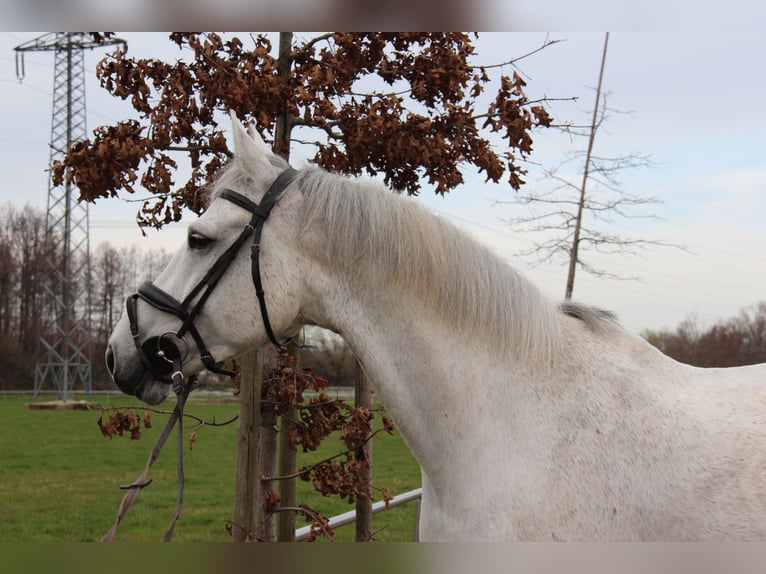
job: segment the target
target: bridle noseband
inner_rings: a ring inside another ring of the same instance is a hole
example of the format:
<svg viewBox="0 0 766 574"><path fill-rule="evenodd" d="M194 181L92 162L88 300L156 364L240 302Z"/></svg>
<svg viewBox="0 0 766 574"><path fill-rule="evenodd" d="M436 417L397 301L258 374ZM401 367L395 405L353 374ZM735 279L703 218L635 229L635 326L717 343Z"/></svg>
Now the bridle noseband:
<svg viewBox="0 0 766 574"><path fill-rule="evenodd" d="M212 357L194 323L202 308L223 275L229 267L248 238L252 235L251 256L251 272L263 322L269 340L276 346L287 344L276 338L269 320L260 273L260 243L263 227L272 210L285 190L295 178L298 172L291 167L280 174L258 204L230 189L224 190L219 196L250 212L252 217L238 237L215 262L205 275L190 292L183 301L179 301L149 281L143 283L135 294L129 296L126 303L131 335L142 363L157 380L168 380L175 361L182 361L184 357L173 339L182 340L186 345L185 334L189 333L196 344L203 364L208 371L233 377L235 373L224 368L224 363L217 361ZM158 310L172 314L181 319L182 325L175 333L167 332L157 337L151 338L141 343L137 318L137 307L138 299L145 301ZM199 295L198 301L192 306L192 301Z"/></svg>

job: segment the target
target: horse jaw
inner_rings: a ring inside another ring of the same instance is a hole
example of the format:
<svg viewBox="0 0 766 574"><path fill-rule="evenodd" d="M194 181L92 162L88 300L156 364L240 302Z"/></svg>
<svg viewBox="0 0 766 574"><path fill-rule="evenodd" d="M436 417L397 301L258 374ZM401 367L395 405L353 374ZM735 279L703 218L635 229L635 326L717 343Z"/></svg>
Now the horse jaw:
<svg viewBox="0 0 766 574"><path fill-rule="evenodd" d="M136 374L128 377L115 373L111 375L114 382L124 393L135 396L141 401L153 406L158 405L166 399L170 391L171 385L157 381L153 377L147 370L142 370Z"/></svg>
<svg viewBox="0 0 766 574"><path fill-rule="evenodd" d="M139 387L136 393L138 399L152 406L162 403L168 397L171 386L167 384L158 382L147 373L143 382Z"/></svg>

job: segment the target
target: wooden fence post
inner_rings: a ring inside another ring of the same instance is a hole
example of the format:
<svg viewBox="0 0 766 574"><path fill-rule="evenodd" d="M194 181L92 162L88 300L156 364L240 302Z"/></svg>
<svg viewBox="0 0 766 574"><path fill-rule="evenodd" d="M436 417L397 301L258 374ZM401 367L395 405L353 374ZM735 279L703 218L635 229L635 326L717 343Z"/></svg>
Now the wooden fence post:
<svg viewBox="0 0 766 574"><path fill-rule="evenodd" d="M356 542L366 542L372 540L372 495L365 497L357 497L356 502ZM355 404L357 407L372 408L372 391L369 380L357 360L356 368L355 385ZM372 468L362 467L359 478L363 481L371 482L372 478ZM371 466L372 462L372 441L368 441L363 448Z"/></svg>
<svg viewBox="0 0 766 574"><path fill-rule="evenodd" d="M239 421L237 437L237 450L232 535L235 542L247 541L255 532L259 513L258 506L262 507L262 500L258 465L260 450L260 421L262 378L263 350L259 349L243 356L240 362L241 372L239 400L240 402Z"/></svg>

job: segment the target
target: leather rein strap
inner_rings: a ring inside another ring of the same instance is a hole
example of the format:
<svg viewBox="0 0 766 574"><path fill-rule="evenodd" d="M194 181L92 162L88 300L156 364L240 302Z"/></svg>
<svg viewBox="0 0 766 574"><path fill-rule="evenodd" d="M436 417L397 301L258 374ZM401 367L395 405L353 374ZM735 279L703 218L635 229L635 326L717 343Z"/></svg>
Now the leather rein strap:
<svg viewBox="0 0 766 574"><path fill-rule="evenodd" d="M252 234L251 259L251 272L263 322L269 340L277 347L289 343L277 340L269 320L260 272L260 244L263 227L272 210L285 190L299 173L291 167L280 174L258 204L241 194L230 189L223 190L219 196L250 212L252 217L238 237L216 261L183 301L179 301L149 281L141 285L136 293L128 297L126 305L132 338L142 362L154 377L161 380L167 377L170 364L176 357L166 357L162 342L168 334L185 341L184 335L188 332L195 341L203 364L209 371L233 377L235 373L224 369L224 362L218 362L212 357L194 323L208 298L247 240ZM152 361L140 341L137 312L137 302L139 298L161 311L170 313L181 319L182 325L176 333L166 333L157 339L157 350ZM199 296L197 302L192 307L192 301ZM176 345L166 339L165 344ZM175 353L180 354L176 346Z"/></svg>

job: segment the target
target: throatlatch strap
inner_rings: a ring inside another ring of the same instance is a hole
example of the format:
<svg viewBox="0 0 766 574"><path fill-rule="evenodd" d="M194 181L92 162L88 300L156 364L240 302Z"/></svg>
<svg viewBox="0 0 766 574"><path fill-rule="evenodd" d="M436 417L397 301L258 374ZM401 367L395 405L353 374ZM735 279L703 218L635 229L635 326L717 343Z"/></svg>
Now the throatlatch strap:
<svg viewBox="0 0 766 574"><path fill-rule="evenodd" d="M257 297L264 327L269 340L277 347L287 344L290 340L281 343L276 337L269 319L265 299L265 295L260 274L260 243L264 223L284 191L296 177L298 172L291 168L281 173L275 181L257 206L244 196L232 190L224 190L220 196L253 213L252 227L254 231L251 249L251 274Z"/></svg>
<svg viewBox="0 0 766 574"><path fill-rule="evenodd" d="M277 347L287 344L290 341L281 342L277 339L273 331L268 315L265 298L265 294L262 283L260 269L260 244L262 225L256 228L251 249L251 257L252 261L251 270L251 274L258 301L264 327L269 340Z"/></svg>

